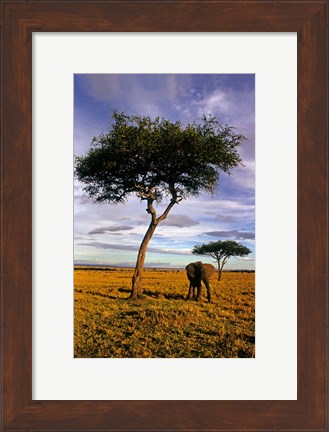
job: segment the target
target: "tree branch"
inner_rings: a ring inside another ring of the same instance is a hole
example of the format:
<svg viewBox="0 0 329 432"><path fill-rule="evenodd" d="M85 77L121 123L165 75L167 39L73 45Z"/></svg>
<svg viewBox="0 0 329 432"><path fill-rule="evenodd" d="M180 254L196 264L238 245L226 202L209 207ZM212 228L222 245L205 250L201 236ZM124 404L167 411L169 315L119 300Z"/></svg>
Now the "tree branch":
<svg viewBox="0 0 329 432"><path fill-rule="evenodd" d="M166 209L161 216L159 216L156 220L157 223L161 222L162 220L166 219L166 218L172 207L176 204L176 200L171 199L171 200Z"/></svg>
<svg viewBox="0 0 329 432"><path fill-rule="evenodd" d="M225 256L223 260L223 265L226 264L227 261L230 256Z"/></svg>
<svg viewBox="0 0 329 432"><path fill-rule="evenodd" d="M172 197L166 209L161 216L157 218L157 223L158 223L165 219L173 206L177 203L177 204L183 199L177 195L177 192L173 184L169 185L169 189L171 193Z"/></svg>
<svg viewBox="0 0 329 432"><path fill-rule="evenodd" d="M152 218L152 222L153 224L157 224L158 222L156 218L156 211L153 206L153 201L155 201L151 198L148 198L147 201L147 207L146 211L150 214L151 214Z"/></svg>
<svg viewBox="0 0 329 432"><path fill-rule="evenodd" d="M145 186L134 182L134 188L135 186L137 196L142 200L147 200L152 199L152 202L157 199L157 188L153 186Z"/></svg>

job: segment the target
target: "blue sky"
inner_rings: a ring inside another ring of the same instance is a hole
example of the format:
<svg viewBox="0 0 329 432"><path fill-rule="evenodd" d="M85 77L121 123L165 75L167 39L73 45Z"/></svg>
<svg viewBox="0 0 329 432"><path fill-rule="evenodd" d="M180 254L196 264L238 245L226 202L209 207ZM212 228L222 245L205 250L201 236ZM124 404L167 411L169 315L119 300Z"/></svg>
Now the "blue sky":
<svg viewBox="0 0 329 432"><path fill-rule="evenodd" d="M185 200L174 207L166 220L160 223L149 245L145 265L155 267L184 267L190 262L199 260L212 263L212 258L195 256L190 253L194 245L219 240L235 240L250 248L253 252L245 258L230 258L224 269L255 269L255 75L239 74L222 75L208 74L178 75L160 74L77 74L74 78L74 155L85 155L93 137L110 129L112 111L116 110L131 115L159 116L174 121L180 120L184 126L201 118L203 114L213 114L221 124L227 124L236 128L235 132L243 134L247 138L238 149L245 166L234 169L231 176L222 174L214 196L205 195ZM116 205L106 204L94 204L83 191L83 186L75 180L74 195L75 263L83 264L100 264L134 266L139 246L150 221L143 201L132 195L125 204ZM166 206L165 202L157 207L159 215Z"/></svg>

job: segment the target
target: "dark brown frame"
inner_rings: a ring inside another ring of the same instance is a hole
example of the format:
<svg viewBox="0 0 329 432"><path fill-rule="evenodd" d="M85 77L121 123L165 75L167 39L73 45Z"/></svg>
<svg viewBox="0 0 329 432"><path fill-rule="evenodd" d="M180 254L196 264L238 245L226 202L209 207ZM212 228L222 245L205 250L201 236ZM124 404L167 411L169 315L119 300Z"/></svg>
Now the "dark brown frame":
<svg viewBox="0 0 329 432"><path fill-rule="evenodd" d="M299 430L328 431L327 408L327 276L328 248L327 203L328 179L327 175L328 99L327 80L328 76L327 15L328 5L326 0L254 1L142 1L26 1L3 0L1 8L2 16L2 52L1 111L2 165L1 169L2 189L2 369L2 431L76 431L201 430L242 431ZM120 31L141 32L298 32L298 401L35 401L31 400L32 382L32 182L32 32L105 32Z"/></svg>

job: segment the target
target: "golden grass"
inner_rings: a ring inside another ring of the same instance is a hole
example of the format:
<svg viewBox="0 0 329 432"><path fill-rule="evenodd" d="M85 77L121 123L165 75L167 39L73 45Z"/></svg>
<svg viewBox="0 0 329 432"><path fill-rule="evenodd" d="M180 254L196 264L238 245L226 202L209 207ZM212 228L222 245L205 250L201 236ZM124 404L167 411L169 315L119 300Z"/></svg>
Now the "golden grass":
<svg viewBox="0 0 329 432"><path fill-rule="evenodd" d="M219 283L214 275L212 279L213 297L212 303L207 303L205 287L201 301L185 300L189 288L185 270L173 270L145 269L143 277L144 298L137 301L128 300L133 269L89 268L76 267L75 272L75 291L74 298L75 308L74 327L75 357L114 357L125 358L129 357L202 358L234 358L255 356L255 273L246 273L224 272Z"/></svg>

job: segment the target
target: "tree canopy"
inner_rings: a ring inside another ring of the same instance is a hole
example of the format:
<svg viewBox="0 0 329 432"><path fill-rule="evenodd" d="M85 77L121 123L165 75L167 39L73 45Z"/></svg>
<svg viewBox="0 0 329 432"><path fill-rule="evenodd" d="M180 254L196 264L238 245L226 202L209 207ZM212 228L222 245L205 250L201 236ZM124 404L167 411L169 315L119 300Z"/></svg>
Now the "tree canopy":
<svg viewBox="0 0 329 432"><path fill-rule="evenodd" d="M139 250L133 282L133 298L137 297L136 288L141 294L141 274L147 246L158 223L165 219L173 206L189 196L198 196L202 191L210 193L214 191L221 172L230 174L232 169L242 163L237 148L245 138L241 135L235 133L231 126L221 126L213 116L204 116L200 122L183 126L181 122L174 122L158 117L152 120L149 116L131 116L114 111L112 115L113 122L108 132L93 138L91 146L86 155L75 158L75 174L78 180L85 184L84 190L96 202L107 202L116 204L125 202L129 195L133 194L146 201L146 210L151 216L150 225ZM169 202L163 214L157 217L153 204L160 202L168 196Z"/></svg>
<svg viewBox="0 0 329 432"><path fill-rule="evenodd" d="M192 253L198 255L204 255L209 256L213 258L217 261L218 267L218 280L220 280L223 267L226 263L229 258L234 256L238 256L242 257L247 255L252 252L249 248L235 241L228 240L224 241L218 240L220 241L212 241L206 244L197 245L193 247Z"/></svg>
<svg viewBox="0 0 329 432"><path fill-rule="evenodd" d="M92 145L86 156L76 157L76 165L75 170L77 178L86 185L84 189L96 202L106 201L113 203L121 203L131 194L135 194L142 199L151 198L159 203L166 195L174 196L176 200L184 199L188 196L196 196L202 191L213 192L219 177L220 171L230 173L231 169L241 163L237 149L244 136L233 133L232 127L226 126L222 128L214 117L203 117L200 124L189 124L184 128L180 122L173 122L158 117L153 120L149 117L135 116L129 116L122 113L114 112L112 116L114 122L109 132L93 138Z"/></svg>

